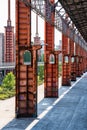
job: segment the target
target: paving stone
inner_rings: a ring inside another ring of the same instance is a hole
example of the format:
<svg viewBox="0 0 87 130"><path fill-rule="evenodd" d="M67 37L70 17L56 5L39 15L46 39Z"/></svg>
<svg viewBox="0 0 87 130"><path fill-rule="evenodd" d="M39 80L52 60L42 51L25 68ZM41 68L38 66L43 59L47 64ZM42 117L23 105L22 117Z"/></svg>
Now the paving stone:
<svg viewBox="0 0 87 130"><path fill-rule="evenodd" d="M0 107L0 112L2 109L3 108L4 110L6 115L2 116L1 112L0 115L1 113L0 121L1 123L3 118L3 120L7 120L9 121L7 125L5 124L3 124L3 127L1 126L1 130L87 130L87 78L84 77L87 77L87 73L85 73L81 79L77 83L76 85L76 82L74 87L74 81L73 83L73 87L62 86L59 90L60 94L60 97L58 98L51 98L41 99L38 103L38 117L36 118L23 118L15 119L13 115L13 108L12 106L12 110L7 108ZM10 103L12 103L14 99L10 99L4 102L0 101L0 103L3 107L5 102L7 107L9 104ZM10 115L8 116L7 113L10 112L12 113L12 116ZM9 116L10 116L12 117L10 119ZM6 102L9 102L7 104ZM0 122L0 126L1 124Z"/></svg>

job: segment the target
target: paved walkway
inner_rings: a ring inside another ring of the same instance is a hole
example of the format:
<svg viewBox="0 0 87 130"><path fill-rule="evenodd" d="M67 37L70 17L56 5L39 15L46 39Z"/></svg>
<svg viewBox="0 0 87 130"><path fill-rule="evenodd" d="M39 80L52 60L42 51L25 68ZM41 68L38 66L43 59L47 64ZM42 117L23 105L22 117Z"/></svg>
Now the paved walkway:
<svg viewBox="0 0 87 130"><path fill-rule="evenodd" d="M85 73L82 77L75 82L71 87L61 87L59 91L59 98L49 98L41 99L42 97L40 99L40 101L38 101L38 117L36 118L24 118L16 119L14 113L14 98L9 99L4 101L0 101L0 126L1 130L87 130L87 73ZM42 92L42 86L41 86L39 88Z"/></svg>

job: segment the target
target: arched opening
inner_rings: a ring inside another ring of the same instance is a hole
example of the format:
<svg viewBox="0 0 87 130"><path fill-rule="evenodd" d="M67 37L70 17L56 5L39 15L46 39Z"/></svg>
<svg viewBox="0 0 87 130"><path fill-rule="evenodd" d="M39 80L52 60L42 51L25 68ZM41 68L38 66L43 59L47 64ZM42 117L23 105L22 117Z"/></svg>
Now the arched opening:
<svg viewBox="0 0 87 130"><path fill-rule="evenodd" d="M23 59L24 65L31 65L31 51L26 50L23 55Z"/></svg>
<svg viewBox="0 0 87 130"><path fill-rule="evenodd" d="M50 54L49 59L49 63L51 64L55 64L55 58L54 54Z"/></svg>
<svg viewBox="0 0 87 130"><path fill-rule="evenodd" d="M75 61L75 57L71 57L71 62L74 63Z"/></svg>
<svg viewBox="0 0 87 130"><path fill-rule="evenodd" d="M67 56L64 57L64 62L67 63L69 63L69 57Z"/></svg>

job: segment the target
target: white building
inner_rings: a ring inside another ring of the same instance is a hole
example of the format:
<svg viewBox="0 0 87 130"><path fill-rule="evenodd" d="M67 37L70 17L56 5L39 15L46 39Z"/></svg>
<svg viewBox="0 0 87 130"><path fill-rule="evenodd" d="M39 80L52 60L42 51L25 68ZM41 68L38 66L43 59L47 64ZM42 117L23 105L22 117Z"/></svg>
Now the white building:
<svg viewBox="0 0 87 130"><path fill-rule="evenodd" d="M4 33L0 33L0 65L4 60Z"/></svg>

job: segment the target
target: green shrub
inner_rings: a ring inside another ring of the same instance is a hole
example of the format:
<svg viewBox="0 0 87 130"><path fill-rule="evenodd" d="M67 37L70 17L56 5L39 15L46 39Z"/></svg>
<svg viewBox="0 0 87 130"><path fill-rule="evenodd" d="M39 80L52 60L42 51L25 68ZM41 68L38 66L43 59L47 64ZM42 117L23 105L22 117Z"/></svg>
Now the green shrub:
<svg viewBox="0 0 87 130"><path fill-rule="evenodd" d="M44 66L43 65L39 65L38 68L38 75L40 80L43 80L44 78Z"/></svg>
<svg viewBox="0 0 87 130"><path fill-rule="evenodd" d="M15 95L15 77L12 72L11 72L7 74L4 78L2 82L2 85L0 87L0 98L1 100L9 98Z"/></svg>
<svg viewBox="0 0 87 130"><path fill-rule="evenodd" d="M38 68L38 85L41 85L43 83L44 77L44 65L39 65Z"/></svg>
<svg viewBox="0 0 87 130"><path fill-rule="evenodd" d="M2 88L3 86L5 90L6 89L10 90L14 89L15 83L15 77L13 73L11 72L7 74L4 78L2 82Z"/></svg>

